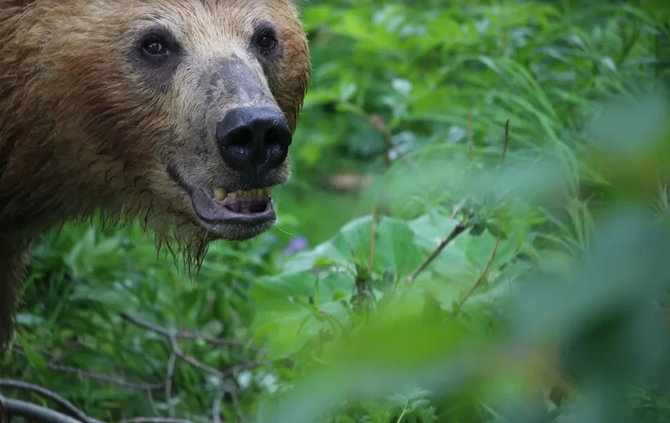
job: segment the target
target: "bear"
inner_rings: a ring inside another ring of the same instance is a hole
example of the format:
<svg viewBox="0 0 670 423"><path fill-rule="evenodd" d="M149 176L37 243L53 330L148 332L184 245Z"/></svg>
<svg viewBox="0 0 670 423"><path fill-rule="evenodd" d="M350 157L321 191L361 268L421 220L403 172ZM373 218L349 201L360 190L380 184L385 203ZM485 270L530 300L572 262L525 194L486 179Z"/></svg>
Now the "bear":
<svg viewBox="0 0 670 423"><path fill-rule="evenodd" d="M294 0L0 0L0 352L8 346L25 269L25 258L34 239L47 230L72 219L86 219L95 214L117 226L135 217L156 236L157 245L167 244L188 263L199 266L209 243L217 239L242 240L254 237L272 226L276 218L270 190L290 178L290 165L287 158L310 77L309 47Z"/></svg>

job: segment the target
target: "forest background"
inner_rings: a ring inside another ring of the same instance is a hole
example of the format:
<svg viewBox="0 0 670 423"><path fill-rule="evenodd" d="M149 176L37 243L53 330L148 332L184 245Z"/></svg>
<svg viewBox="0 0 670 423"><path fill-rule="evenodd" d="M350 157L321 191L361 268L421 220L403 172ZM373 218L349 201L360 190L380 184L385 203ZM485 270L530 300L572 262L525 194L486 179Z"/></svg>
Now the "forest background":
<svg viewBox="0 0 670 423"><path fill-rule="evenodd" d="M102 228L97 220L71 224L43 236L33 248L14 343L0 363L0 395L70 415L78 421L337 423L526 422L670 422L670 114L670 7L666 1L531 1L457 0L375 1L332 0L300 3L312 50L313 78L292 151L293 181L274 192L280 219L276 228L252 242L215 242L198 274L188 275L165 249L157 255L153 239L135 222L121 229ZM26 383L42 386L61 397L52 397Z"/></svg>

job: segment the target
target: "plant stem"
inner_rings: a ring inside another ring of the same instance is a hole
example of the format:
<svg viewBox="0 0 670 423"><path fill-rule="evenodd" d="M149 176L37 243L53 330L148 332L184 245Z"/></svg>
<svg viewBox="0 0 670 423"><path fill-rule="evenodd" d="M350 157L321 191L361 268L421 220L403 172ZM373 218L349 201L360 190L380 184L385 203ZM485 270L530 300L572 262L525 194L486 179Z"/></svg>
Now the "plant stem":
<svg viewBox="0 0 670 423"><path fill-rule="evenodd" d="M443 239L440 244L437 248L423 263L418 266L406 280L407 283L413 283L420 273L424 271L441 253L445 247L449 244L466 230L469 224L465 221L458 224L452 231L447 238Z"/></svg>

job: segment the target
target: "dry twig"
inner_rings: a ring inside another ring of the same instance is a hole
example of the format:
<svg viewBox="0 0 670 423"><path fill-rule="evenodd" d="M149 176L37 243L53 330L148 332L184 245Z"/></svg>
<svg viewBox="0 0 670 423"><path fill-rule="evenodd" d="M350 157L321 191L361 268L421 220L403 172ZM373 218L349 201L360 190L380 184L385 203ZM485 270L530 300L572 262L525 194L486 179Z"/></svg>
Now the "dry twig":
<svg viewBox="0 0 670 423"><path fill-rule="evenodd" d="M138 418L123 420L116 423L193 423L192 421L183 419L160 418L140 417Z"/></svg>
<svg viewBox="0 0 670 423"><path fill-rule="evenodd" d="M503 148L501 159L501 164L504 163L509 146L509 139L510 123L510 119L506 120L505 130L505 134Z"/></svg>
<svg viewBox="0 0 670 423"><path fill-rule="evenodd" d="M467 153L469 161L472 161L473 157L473 138L472 134L471 115L467 115Z"/></svg>
<svg viewBox="0 0 670 423"><path fill-rule="evenodd" d="M52 370L67 373L73 373L80 377L103 383L107 383L123 387L142 391L163 389L165 383L146 384L129 381L113 376L95 373L79 368L69 366L59 365L52 362L47 362L46 367ZM26 357L26 353L17 348L11 350L15 354Z"/></svg>
<svg viewBox="0 0 670 423"><path fill-rule="evenodd" d="M369 269L369 275L372 275L374 266L375 243L375 212L374 207L371 214L370 244Z"/></svg>
<svg viewBox="0 0 670 423"><path fill-rule="evenodd" d="M416 165L407 157L405 153L401 148L395 141L390 131L387 127L379 115L366 115L369 122L378 129L385 141L389 146L398 156L401 159L410 167L415 170L417 169Z"/></svg>
<svg viewBox="0 0 670 423"><path fill-rule="evenodd" d="M215 346L230 345L245 345L244 341L229 339L214 338L207 334L195 332L177 331L170 330L144 321L138 319L126 313L121 313L119 317L139 327L166 337L174 337L178 339L182 339L201 340Z"/></svg>
<svg viewBox="0 0 670 423"><path fill-rule="evenodd" d="M168 363L166 372L165 385L165 399L168 409L168 414L171 419L175 416L174 407L172 403L172 388L173 380L177 357L174 351L170 356Z"/></svg>
<svg viewBox="0 0 670 423"><path fill-rule="evenodd" d="M476 282L470 290L462 299L459 304L459 308L462 307L472 294L477 290L484 280L489 271L492 264L495 259L499 246L501 240L502 230L502 222L499 222L497 235L496 242L493 249L492 253L484 269L480 275Z"/></svg>
<svg viewBox="0 0 670 423"><path fill-rule="evenodd" d="M379 115L371 115L362 108L352 103L344 102L342 105L352 112L358 115L366 120L376 128L380 133L390 149L394 151L399 158L403 160L406 164L414 170L417 170L417 166L410 160L400 146L395 141L390 131Z"/></svg>
<svg viewBox="0 0 670 423"><path fill-rule="evenodd" d="M457 225L447 237L448 238L443 239L440 244L436 249L423 263L418 266L406 280L407 283L412 283L419 275L422 272L438 257L447 245L448 245L468 228L468 222L462 222Z"/></svg>
<svg viewBox="0 0 670 423"><path fill-rule="evenodd" d="M68 410L71 415L84 422L91 423L103 423L90 417L89 417L68 400L54 392L40 386L19 381L11 380L0 380L0 388L4 388L30 392L32 392L42 397L52 401L58 404L62 407Z"/></svg>
<svg viewBox="0 0 670 423"><path fill-rule="evenodd" d="M31 421L35 421L49 423L82 423L82 421L52 410L33 404L24 401L7 398L0 395L0 403L9 415L16 415L25 417ZM84 420L86 423L88 420Z"/></svg>

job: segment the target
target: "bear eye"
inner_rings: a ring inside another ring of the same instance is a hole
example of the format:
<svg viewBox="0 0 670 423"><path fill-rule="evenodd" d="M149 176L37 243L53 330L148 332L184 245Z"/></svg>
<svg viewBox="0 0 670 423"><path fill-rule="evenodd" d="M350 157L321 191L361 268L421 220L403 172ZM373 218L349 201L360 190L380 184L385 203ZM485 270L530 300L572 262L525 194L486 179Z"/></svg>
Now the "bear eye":
<svg viewBox="0 0 670 423"><path fill-rule="evenodd" d="M166 53L166 50L164 46L160 43L155 41L150 41L152 42L148 42L143 45L143 50L147 53L153 55L161 55Z"/></svg>
<svg viewBox="0 0 670 423"><path fill-rule="evenodd" d="M266 24L257 29L256 33L252 40L253 43L260 52L264 54L268 54L275 50L279 42L274 28Z"/></svg>
<svg viewBox="0 0 670 423"><path fill-rule="evenodd" d="M158 37L153 36L144 40L141 44L141 51L144 57L150 60L161 60L167 57L171 53L167 46L167 43Z"/></svg>
<svg viewBox="0 0 670 423"><path fill-rule="evenodd" d="M277 42L277 40L274 34L266 33L260 35L257 42L259 47L264 50L271 50L276 46Z"/></svg>

